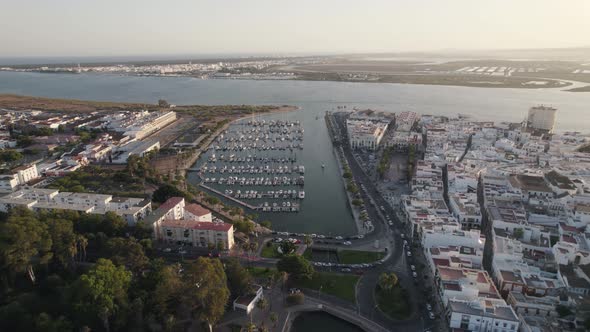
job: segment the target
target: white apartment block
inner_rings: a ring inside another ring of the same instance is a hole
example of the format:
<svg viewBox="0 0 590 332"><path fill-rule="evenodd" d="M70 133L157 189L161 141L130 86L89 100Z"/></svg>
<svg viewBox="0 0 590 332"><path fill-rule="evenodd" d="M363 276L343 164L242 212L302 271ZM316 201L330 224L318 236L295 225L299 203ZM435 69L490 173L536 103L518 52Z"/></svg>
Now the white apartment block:
<svg viewBox="0 0 590 332"><path fill-rule="evenodd" d="M371 150L376 150L380 144L388 127L388 123L380 121L358 120L349 120L346 121L348 136L350 144L353 149L360 148L365 148Z"/></svg>
<svg viewBox="0 0 590 332"><path fill-rule="evenodd" d="M35 179L39 178L37 166L33 164L34 165L24 165L13 169L6 174L0 176L0 193L7 193L12 192L18 187L24 185L28 182Z"/></svg>
<svg viewBox="0 0 590 332"><path fill-rule="evenodd" d="M471 193L472 194L454 193L449 195L449 207L452 213L462 225L464 229L468 230L474 228L481 229L482 216L479 203L477 201L477 194Z"/></svg>
<svg viewBox="0 0 590 332"><path fill-rule="evenodd" d="M520 323L518 317L511 306L506 304L503 300L480 299L476 301L471 301L451 300L448 307L450 319L450 329L460 329L466 331L493 332L503 332L518 331Z"/></svg>
<svg viewBox="0 0 590 332"><path fill-rule="evenodd" d="M52 209L77 211L87 213L104 214L108 212L113 212L124 218L129 225L132 225L146 217L151 211L151 202L145 199L124 197L114 197L110 195L66 192L60 192L56 189L48 189L33 188L16 191L0 198L0 211L7 212L12 208L20 206L35 210L52 210Z"/></svg>

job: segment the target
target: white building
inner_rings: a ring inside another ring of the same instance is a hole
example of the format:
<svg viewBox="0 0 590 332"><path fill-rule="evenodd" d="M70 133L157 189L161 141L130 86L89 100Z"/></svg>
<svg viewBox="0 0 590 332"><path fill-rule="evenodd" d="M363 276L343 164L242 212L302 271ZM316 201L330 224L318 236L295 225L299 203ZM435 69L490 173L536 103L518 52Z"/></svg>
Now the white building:
<svg viewBox="0 0 590 332"><path fill-rule="evenodd" d="M520 323L518 318L513 309L502 300L481 299L476 301L449 300L450 324L451 329L460 329L465 331L498 332L518 331Z"/></svg>
<svg viewBox="0 0 590 332"><path fill-rule="evenodd" d="M388 127L388 122L380 121L358 120L349 120L346 121L349 141L352 148L365 148L371 150L376 150L378 147Z"/></svg>
<svg viewBox="0 0 590 332"><path fill-rule="evenodd" d="M535 129L548 130L546 131L553 132L556 116L557 109L555 108L541 105L539 106L531 107L528 112L527 123L527 127L531 127Z"/></svg>
<svg viewBox="0 0 590 332"><path fill-rule="evenodd" d="M21 186L32 180L39 178L38 170L36 165L24 165L13 169L6 174L0 176L0 193L8 193L12 192L19 186Z"/></svg>
<svg viewBox="0 0 590 332"><path fill-rule="evenodd" d="M7 195L0 198L0 211L7 212L12 208L20 206L35 210L51 210L53 209L77 211L86 213L103 214L109 212L113 212L125 219L129 225L133 225L138 221L143 220L151 211L151 202L147 199L123 197L114 197L110 195L84 193L60 192L55 189L29 188L31 189L23 189Z"/></svg>

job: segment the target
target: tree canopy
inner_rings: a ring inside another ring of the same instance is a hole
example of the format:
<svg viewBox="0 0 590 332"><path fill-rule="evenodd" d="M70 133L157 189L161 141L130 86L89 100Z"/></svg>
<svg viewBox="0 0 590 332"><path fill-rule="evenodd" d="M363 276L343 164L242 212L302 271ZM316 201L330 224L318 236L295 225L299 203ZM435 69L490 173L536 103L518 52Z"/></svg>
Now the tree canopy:
<svg viewBox="0 0 590 332"><path fill-rule="evenodd" d="M282 257L277 263L277 268L279 271L283 271L287 273L291 276L297 279L311 279L313 275L314 271L313 267L309 261L308 261L302 256L294 254L289 254Z"/></svg>

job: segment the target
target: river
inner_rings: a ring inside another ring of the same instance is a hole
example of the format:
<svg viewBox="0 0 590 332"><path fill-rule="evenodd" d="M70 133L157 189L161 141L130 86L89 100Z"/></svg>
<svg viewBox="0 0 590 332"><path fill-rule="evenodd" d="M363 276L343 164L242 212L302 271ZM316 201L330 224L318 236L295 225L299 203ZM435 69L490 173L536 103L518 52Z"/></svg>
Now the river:
<svg viewBox="0 0 590 332"><path fill-rule="evenodd" d="M349 212L335 158L322 116L326 110L333 110L340 106L377 109L391 112L414 111L422 114L453 115L459 113L469 115L482 120L507 121L519 122L523 120L529 107L536 104L547 104L558 108L556 129L560 131L569 130L588 132L590 121L590 93L575 93L551 89L513 89L367 83L289 81L204 80L186 77L144 77L117 75L74 74L55 74L0 72L0 93L12 93L26 95L108 101L156 103L158 99L164 99L174 104L286 104L299 106L302 110L285 115L278 115L285 119L301 121L305 129L304 143L305 147L301 159L306 168L305 197L301 213L283 214L270 218L275 229L338 235L347 235L355 233L355 227ZM321 164L327 167L322 171Z"/></svg>

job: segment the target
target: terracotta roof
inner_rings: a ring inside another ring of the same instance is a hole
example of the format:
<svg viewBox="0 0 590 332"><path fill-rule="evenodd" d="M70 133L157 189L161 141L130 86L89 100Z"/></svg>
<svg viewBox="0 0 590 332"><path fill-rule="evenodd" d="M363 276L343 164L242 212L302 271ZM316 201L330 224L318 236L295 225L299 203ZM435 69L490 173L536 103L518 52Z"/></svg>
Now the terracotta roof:
<svg viewBox="0 0 590 332"><path fill-rule="evenodd" d="M185 210L196 216L201 217L211 213L212 212L196 203L194 203L187 205L185 208Z"/></svg>
<svg viewBox="0 0 590 332"><path fill-rule="evenodd" d="M435 266L439 267L440 266L449 266L449 262L448 259L434 258L433 257L433 261L435 265Z"/></svg>
<svg viewBox="0 0 590 332"><path fill-rule="evenodd" d="M163 210L168 211L178 204L184 200L184 198L182 197L171 197L158 208L159 209Z"/></svg>
<svg viewBox="0 0 590 332"><path fill-rule="evenodd" d="M577 244L577 242L574 237L567 235L563 235L562 238L563 241L574 244Z"/></svg>

